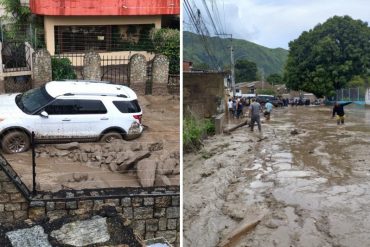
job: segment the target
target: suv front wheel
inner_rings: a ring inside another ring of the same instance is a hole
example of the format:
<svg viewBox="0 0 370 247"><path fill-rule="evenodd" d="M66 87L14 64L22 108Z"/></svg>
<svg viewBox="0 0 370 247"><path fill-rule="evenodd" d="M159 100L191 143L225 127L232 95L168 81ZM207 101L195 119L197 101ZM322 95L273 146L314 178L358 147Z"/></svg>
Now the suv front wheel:
<svg viewBox="0 0 370 247"><path fill-rule="evenodd" d="M19 131L12 131L7 133L3 136L1 144L2 146L2 150L6 153L10 154L23 152L28 150L30 147L30 140L27 134L23 132Z"/></svg>
<svg viewBox="0 0 370 247"><path fill-rule="evenodd" d="M123 138L121 134L116 132L109 132L105 134L101 137L100 141L106 143L110 143L114 140L118 140L116 139L122 140Z"/></svg>

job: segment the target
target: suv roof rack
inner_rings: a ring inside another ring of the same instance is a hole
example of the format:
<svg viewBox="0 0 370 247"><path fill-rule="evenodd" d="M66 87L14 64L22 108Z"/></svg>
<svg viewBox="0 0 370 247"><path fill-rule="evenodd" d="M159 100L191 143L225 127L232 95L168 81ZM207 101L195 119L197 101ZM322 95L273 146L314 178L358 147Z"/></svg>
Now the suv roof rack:
<svg viewBox="0 0 370 247"><path fill-rule="evenodd" d="M73 96L77 95L86 96L113 96L125 98L128 98L127 95L121 94L104 93L103 94L95 93L94 93L66 93L62 95L65 96Z"/></svg>
<svg viewBox="0 0 370 247"><path fill-rule="evenodd" d="M70 79L65 79L61 80L64 81L79 82L83 82L98 83L102 83L113 84L109 81L105 81L91 80L86 80Z"/></svg>

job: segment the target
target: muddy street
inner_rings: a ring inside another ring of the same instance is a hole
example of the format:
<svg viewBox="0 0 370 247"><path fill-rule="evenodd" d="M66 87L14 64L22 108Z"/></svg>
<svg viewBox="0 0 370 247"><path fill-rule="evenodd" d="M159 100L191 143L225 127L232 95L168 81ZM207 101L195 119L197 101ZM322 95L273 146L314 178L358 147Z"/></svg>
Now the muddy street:
<svg viewBox="0 0 370 247"><path fill-rule="evenodd" d="M109 144L103 144L98 142L90 143L81 143L69 150L61 150L52 145L39 145L36 150L36 177L37 189L43 191L57 191L63 189L81 189L127 187L146 187L150 185L143 185L142 181L149 180L146 174L146 168L138 168L139 161L144 161L156 170L155 175L155 186L162 186L179 185L179 175L180 171L179 164L179 96L152 96L139 96L139 101L143 110L143 123L147 128L139 138L128 141L120 141ZM23 153L4 155L7 160L28 187L32 189L32 161L31 150ZM141 180L139 172L143 174Z"/></svg>
<svg viewBox="0 0 370 247"><path fill-rule="evenodd" d="M230 246L370 246L370 184L369 180L370 172L368 156L370 145L370 110L359 106L351 105L346 108L346 122L344 126L337 126L335 119L331 119L331 107L292 107L280 109L274 108L271 121L262 125L264 139L257 132L251 133L246 125L228 135L215 136L205 141L203 150L196 154L184 154L184 246L219 246L240 223L246 220L257 218L256 225Z"/></svg>

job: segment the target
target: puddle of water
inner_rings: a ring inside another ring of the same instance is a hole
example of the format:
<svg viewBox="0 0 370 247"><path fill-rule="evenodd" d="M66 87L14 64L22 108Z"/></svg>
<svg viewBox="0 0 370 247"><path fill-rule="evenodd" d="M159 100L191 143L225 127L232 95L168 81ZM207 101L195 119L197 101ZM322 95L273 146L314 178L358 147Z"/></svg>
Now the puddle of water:
<svg viewBox="0 0 370 247"><path fill-rule="evenodd" d="M314 175L314 173L309 171L281 171L277 173L277 178L300 178L309 177Z"/></svg>
<svg viewBox="0 0 370 247"><path fill-rule="evenodd" d="M273 163L272 167L274 168L272 169L279 170L290 170L292 168L292 164L290 163L282 163L278 162L280 163Z"/></svg>
<svg viewBox="0 0 370 247"><path fill-rule="evenodd" d="M252 184L251 182L249 187L253 189L262 188L271 187L273 186L273 182L263 182L259 180L255 180L257 181L253 181Z"/></svg>
<svg viewBox="0 0 370 247"><path fill-rule="evenodd" d="M245 171L249 171L258 170L262 168L262 164L260 163L254 163L253 162L252 167L248 167L243 169Z"/></svg>

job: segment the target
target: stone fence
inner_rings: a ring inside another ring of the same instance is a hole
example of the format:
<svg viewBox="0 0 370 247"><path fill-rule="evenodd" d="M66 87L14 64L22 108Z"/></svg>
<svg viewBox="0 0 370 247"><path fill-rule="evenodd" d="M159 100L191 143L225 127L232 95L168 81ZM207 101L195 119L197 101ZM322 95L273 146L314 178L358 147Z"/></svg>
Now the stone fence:
<svg viewBox="0 0 370 247"><path fill-rule="evenodd" d="M51 222L69 216L81 218L91 217L98 214L99 210L107 206L112 207L128 222L128 226L132 228L137 235L144 239L148 239L156 237L163 237L173 244L179 247L180 207L180 191L178 186L172 187L150 188L119 188L79 190L69 190L52 193L41 192L36 195L27 197L27 195L19 190L21 182L19 177L14 173L4 169L4 164L0 164L0 225L12 225L20 223L28 219L36 223L41 222Z"/></svg>
<svg viewBox="0 0 370 247"><path fill-rule="evenodd" d="M152 92L153 95L158 95L179 94L179 90L173 90L173 85L169 85L169 59L163 55L157 55L149 62L151 69L151 75L148 77L148 62L143 54L135 54L129 59L127 80L130 87L139 95L144 95L147 91ZM35 87L52 80L51 65L51 57L48 51L42 48L33 54L33 87ZM99 81L102 80L102 68L101 64L102 62L99 54L93 51L90 51L85 54L83 61L83 76L85 80L95 80ZM146 90L148 84L151 86L151 90ZM175 82L179 84L179 80Z"/></svg>

